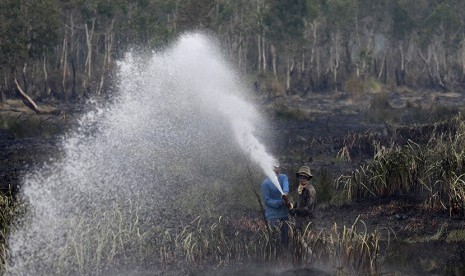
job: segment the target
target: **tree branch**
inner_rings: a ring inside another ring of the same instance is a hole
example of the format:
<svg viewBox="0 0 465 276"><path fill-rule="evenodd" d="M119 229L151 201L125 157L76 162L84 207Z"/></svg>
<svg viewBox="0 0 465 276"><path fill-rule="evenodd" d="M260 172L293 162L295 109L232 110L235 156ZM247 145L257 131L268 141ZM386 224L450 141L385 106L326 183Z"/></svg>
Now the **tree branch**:
<svg viewBox="0 0 465 276"><path fill-rule="evenodd" d="M20 96L24 104L29 108L34 111L38 114L42 113L42 112L34 101L23 91L15 77L14 81L15 83Z"/></svg>

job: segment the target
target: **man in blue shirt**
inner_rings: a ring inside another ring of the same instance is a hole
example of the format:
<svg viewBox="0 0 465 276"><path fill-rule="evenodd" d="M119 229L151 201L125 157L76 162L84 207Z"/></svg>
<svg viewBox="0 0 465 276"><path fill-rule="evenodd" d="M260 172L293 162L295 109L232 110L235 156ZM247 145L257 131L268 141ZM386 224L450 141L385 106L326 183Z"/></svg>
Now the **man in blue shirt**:
<svg viewBox="0 0 465 276"><path fill-rule="evenodd" d="M288 202L287 197L288 192L289 194L289 184L287 175L280 173L280 168L279 164L273 165L273 169L278 179L278 181L285 196L284 197L278 189L273 183L269 177L264 180L262 184L262 193L265 204L265 212L266 218L270 226L280 227L281 231L281 240L283 245L287 247L289 243L289 239L288 228L287 222L289 218L289 211L292 207L292 204Z"/></svg>

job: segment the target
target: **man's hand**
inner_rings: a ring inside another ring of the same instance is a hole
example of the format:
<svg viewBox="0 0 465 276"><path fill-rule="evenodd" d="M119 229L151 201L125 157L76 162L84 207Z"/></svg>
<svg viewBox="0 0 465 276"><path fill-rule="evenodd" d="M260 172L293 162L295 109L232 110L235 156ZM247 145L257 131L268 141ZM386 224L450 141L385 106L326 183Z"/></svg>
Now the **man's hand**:
<svg viewBox="0 0 465 276"><path fill-rule="evenodd" d="M288 196L285 194L283 194L282 197L283 201L283 205L285 205L288 209L292 209L293 207L293 205L289 200Z"/></svg>
<svg viewBox="0 0 465 276"><path fill-rule="evenodd" d="M289 203L289 199L287 195L285 194L282 195L283 203L285 205L287 205Z"/></svg>

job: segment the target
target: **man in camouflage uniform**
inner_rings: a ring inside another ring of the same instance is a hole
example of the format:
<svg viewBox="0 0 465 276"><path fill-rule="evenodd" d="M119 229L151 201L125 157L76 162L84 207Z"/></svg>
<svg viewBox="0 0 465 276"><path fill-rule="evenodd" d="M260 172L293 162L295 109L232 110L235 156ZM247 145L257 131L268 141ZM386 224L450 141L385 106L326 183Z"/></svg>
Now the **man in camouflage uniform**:
<svg viewBox="0 0 465 276"><path fill-rule="evenodd" d="M314 186L310 182L313 176L308 166L302 166L296 174L299 182L298 191L298 199L293 209L290 210L291 215L295 215L296 226L297 230L301 232L305 230L305 228L314 216L315 207L316 203L316 192Z"/></svg>

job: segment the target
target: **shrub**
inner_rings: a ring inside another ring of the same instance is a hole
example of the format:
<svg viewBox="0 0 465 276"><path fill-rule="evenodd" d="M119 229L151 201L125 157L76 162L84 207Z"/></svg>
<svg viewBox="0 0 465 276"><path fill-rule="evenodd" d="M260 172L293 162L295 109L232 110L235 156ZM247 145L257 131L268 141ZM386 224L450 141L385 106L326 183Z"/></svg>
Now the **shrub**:
<svg viewBox="0 0 465 276"><path fill-rule="evenodd" d="M400 119L399 112L393 112L394 109L390 106L388 95L386 92L381 92L376 94L375 94L371 101L370 106L367 111L366 116L372 121L377 123L388 122L398 122Z"/></svg>
<svg viewBox="0 0 465 276"><path fill-rule="evenodd" d="M317 202L320 203L325 203L330 202L333 196L334 187L333 184L329 170L325 168L321 168L315 180L315 183L317 195Z"/></svg>
<svg viewBox="0 0 465 276"><path fill-rule="evenodd" d="M465 211L465 124L462 116L460 114L446 122L435 125L439 131L433 130L430 139L424 146L409 140L406 145L380 149L376 154L372 162L361 166L350 175L342 176L336 180L336 187L341 190L342 199L349 201L362 198L408 194L415 197L423 199L426 207L434 209L449 210L451 214L456 213L464 215Z"/></svg>

